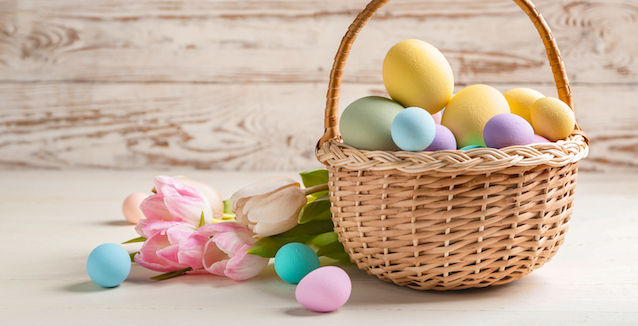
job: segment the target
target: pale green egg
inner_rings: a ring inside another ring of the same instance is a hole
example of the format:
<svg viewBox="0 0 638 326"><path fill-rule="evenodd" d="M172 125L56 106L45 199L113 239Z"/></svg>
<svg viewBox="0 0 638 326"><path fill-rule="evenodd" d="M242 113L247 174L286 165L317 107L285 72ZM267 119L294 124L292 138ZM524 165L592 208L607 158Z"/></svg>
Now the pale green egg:
<svg viewBox="0 0 638 326"><path fill-rule="evenodd" d="M396 151L400 150L392 140L391 131L392 122L397 114L405 108L401 104L388 98L376 96L368 96L357 100L350 104L343 112L339 123L340 133L345 144L349 145L362 150L373 150Z"/></svg>

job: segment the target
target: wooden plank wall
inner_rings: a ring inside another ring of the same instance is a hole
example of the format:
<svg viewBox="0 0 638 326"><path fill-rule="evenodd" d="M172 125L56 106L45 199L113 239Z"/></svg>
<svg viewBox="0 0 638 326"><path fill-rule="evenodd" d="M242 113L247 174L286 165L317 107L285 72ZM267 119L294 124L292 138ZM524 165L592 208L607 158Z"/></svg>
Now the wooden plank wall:
<svg viewBox="0 0 638 326"><path fill-rule="evenodd" d="M88 167L115 169L159 168L179 166L234 170L303 170L321 166L314 159L313 147L323 131L323 112L329 72L339 41L367 0L185 0L181 1L121 0L0 0L0 168L39 167L43 168ZM426 40L441 49L453 67L458 88L475 83L487 83L503 91L520 86L535 88L547 95L556 96L544 49L532 24L513 2L504 0L396 0L388 4L361 33L346 66L341 107L362 96L385 93L380 73L385 52L397 42L411 37ZM592 138L591 155L580 167L593 171L638 171L638 3L634 0L535 0L536 5L548 21L561 48L573 87L579 123Z"/></svg>

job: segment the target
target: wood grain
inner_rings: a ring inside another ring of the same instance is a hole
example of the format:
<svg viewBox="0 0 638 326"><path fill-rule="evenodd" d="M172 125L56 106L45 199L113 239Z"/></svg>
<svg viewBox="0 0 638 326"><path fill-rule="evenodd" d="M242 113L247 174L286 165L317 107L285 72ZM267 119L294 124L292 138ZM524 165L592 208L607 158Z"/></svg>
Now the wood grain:
<svg viewBox="0 0 638 326"><path fill-rule="evenodd" d="M314 157L314 146L322 133L324 83L301 84L195 85L167 84L70 84L41 83L24 85L0 84L0 96L4 101L0 116L0 167L94 167L115 169L182 166L201 168L252 170L301 170L321 167ZM575 86L574 91L578 120L592 138L591 156L580 165L585 170L637 170L635 157L638 150L638 108L634 100L638 86L616 87ZM385 95L384 85L348 83L343 85L342 102L344 107L359 97L372 94ZM555 96L555 90L550 86L540 86L539 91ZM501 86L498 90L505 91L518 85ZM631 113L620 117L615 112Z"/></svg>
<svg viewBox="0 0 638 326"><path fill-rule="evenodd" d="M312 150L322 131L322 117L329 72L339 41L367 0L124 1L24 0L0 0L0 168L41 167L47 168L86 167L117 169L166 168L175 166L235 170L297 170L318 167ZM395 0L384 7L359 36L347 63L341 100L343 107L357 98L370 94L385 95L380 70L386 50L399 40L418 37L442 49L454 69L457 88L476 83L487 83L504 91L517 86L531 87L553 96L552 77L540 39L531 23L515 4L506 0ZM638 4L632 0L536 0L536 4L549 23L559 43L573 87L580 126L592 137L592 151L581 169L601 171L617 170L638 172L638 60L638 37Z"/></svg>
<svg viewBox="0 0 638 326"><path fill-rule="evenodd" d="M366 1L290 1L136 2L110 2L36 1L17 1L17 10L2 15L0 22L0 80L9 81L47 80L52 81L204 82L213 83L256 82L313 82L326 80L339 40L356 13ZM393 1L385 8L362 33L352 54L345 80L352 82L381 82L380 67L386 51L395 43L406 38L420 38L432 43L444 52L455 69L457 84L469 84L483 82L529 82L550 81L543 48L532 25L515 4L505 0L465 1ZM545 1L537 4L550 22L564 54L572 82L635 82L638 65L631 55L638 49L638 39L625 37L638 32L638 7L629 2Z"/></svg>

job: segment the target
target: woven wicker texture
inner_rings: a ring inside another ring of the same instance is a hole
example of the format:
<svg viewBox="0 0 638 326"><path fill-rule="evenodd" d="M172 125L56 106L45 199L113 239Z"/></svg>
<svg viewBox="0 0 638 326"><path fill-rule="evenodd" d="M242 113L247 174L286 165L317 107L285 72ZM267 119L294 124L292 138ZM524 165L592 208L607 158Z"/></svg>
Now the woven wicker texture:
<svg viewBox="0 0 638 326"><path fill-rule="evenodd" d="M484 148L465 151L455 150L417 153L411 152L363 151L341 143L338 127L338 107L341 82L347 58L356 36L378 9L390 0L373 0L354 21L342 41L332 69L325 113L325 134L317 143L317 159L328 166L332 219L340 241L358 267L383 280L418 289L453 290L504 284L523 277L550 260L563 242L572 213L579 161L588 155L588 138L578 125L567 139L556 143L516 146L500 149ZM559 50L547 24L529 0L514 0L529 16L537 28L547 50L559 97L573 108L572 94Z"/></svg>

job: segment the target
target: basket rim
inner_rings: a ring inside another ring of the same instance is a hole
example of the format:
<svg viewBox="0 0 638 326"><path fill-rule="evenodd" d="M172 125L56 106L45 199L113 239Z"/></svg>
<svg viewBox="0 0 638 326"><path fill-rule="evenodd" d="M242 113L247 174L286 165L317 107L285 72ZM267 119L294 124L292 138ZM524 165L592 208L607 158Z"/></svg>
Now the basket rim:
<svg viewBox="0 0 638 326"><path fill-rule="evenodd" d="M397 170L407 173L420 173L433 171L440 172L453 173L494 171L517 166L533 166L546 165L552 167L559 167L578 162L589 154L589 146L585 137L581 135L570 135L567 139L551 143L539 143L522 146L511 146L499 149L491 148L479 148L468 150L447 150L430 152L384 151L361 150L345 144L341 140L331 139L325 142L316 150L316 156L321 163L334 167L340 167L352 170L363 170L374 171Z"/></svg>

